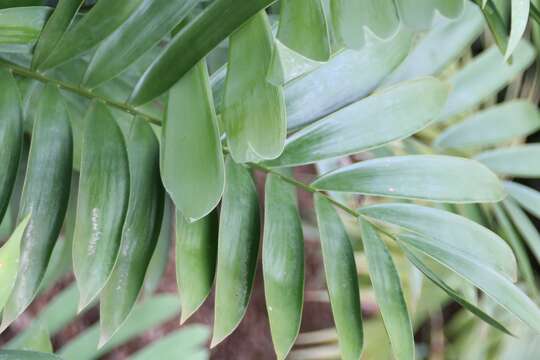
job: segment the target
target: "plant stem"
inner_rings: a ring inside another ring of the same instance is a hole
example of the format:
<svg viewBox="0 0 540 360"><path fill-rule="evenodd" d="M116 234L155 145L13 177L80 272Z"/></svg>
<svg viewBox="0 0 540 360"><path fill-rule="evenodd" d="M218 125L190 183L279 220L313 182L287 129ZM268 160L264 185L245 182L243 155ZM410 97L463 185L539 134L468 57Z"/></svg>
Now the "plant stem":
<svg viewBox="0 0 540 360"><path fill-rule="evenodd" d="M0 60L0 65L8 69L13 73L17 75L33 79L45 83L53 84L61 88L92 100L100 101L110 106L139 117L150 123L157 125L161 125L161 120L148 115L138 110L127 103L118 102L94 93L89 89L84 88L49 77L38 72L23 67L4 60Z"/></svg>

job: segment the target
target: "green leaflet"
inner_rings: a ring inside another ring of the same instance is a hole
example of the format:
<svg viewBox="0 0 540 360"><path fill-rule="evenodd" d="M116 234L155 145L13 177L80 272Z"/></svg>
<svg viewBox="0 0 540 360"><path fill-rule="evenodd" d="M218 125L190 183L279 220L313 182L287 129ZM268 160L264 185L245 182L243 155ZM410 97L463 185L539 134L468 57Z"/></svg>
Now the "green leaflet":
<svg viewBox="0 0 540 360"><path fill-rule="evenodd" d="M506 211L510 217L515 227L519 232L538 262L540 263L540 235L532 222L523 210L511 199L507 198L503 203L504 207Z"/></svg>
<svg viewBox="0 0 540 360"><path fill-rule="evenodd" d="M359 209L361 214L378 221L399 227L391 230L399 234L404 231L417 233L435 246L453 247L484 263L494 271L509 279L516 279L516 262L511 249L499 236L478 224L460 216L442 210L411 204L390 203L370 206Z"/></svg>
<svg viewBox="0 0 540 360"><path fill-rule="evenodd" d="M357 273L352 246L339 216L329 201L317 193L314 198L318 224L328 291L332 308L333 317L337 329L342 359L359 359L363 348L363 337L362 318Z"/></svg>
<svg viewBox="0 0 540 360"><path fill-rule="evenodd" d="M371 281L375 292L377 303L379 305L382 317L389 336L395 358L399 360L411 360L415 358L414 340L412 327L399 276L391 256L385 244L371 224L360 219L360 224L364 249L367 259Z"/></svg>
<svg viewBox="0 0 540 360"><path fill-rule="evenodd" d="M169 334L146 347L142 350L129 357L134 360L153 360L157 358L166 359L200 360L208 359L209 353L204 347L209 335L209 331L206 326L198 325L192 325Z"/></svg>
<svg viewBox="0 0 540 360"><path fill-rule="evenodd" d="M398 9L401 21L403 23L407 26L415 30L425 30L430 28L435 10L439 11L443 16L454 18L460 15L464 6L464 0L396 0L396 4Z"/></svg>
<svg viewBox="0 0 540 360"><path fill-rule="evenodd" d="M52 68L62 64L82 54L99 43L115 31L118 27L122 25L141 3L142 0L117 0L113 1L98 1L87 14L84 15L81 20L72 26L63 34L50 54L39 66L40 71Z"/></svg>
<svg viewBox="0 0 540 360"><path fill-rule="evenodd" d="M159 236L150 262L146 271L143 290L143 294L147 296L151 295L157 288L165 271L169 258L169 251L171 247L171 242L173 227L173 206L172 202L168 196L165 196L163 213Z"/></svg>
<svg viewBox="0 0 540 360"><path fill-rule="evenodd" d="M439 155L410 155L408 156L395 156L379 158L360 162L340 168L324 175L315 180L312 185L317 189L389 197L420 199L450 203L491 202L497 202L503 199L506 194L499 179L486 167L475 161L463 158Z"/></svg>
<svg viewBox="0 0 540 360"><path fill-rule="evenodd" d="M520 206L521 206L536 217L540 219L540 192L524 185L514 182L506 181L504 183L505 189L512 198L518 202Z"/></svg>
<svg viewBox="0 0 540 360"><path fill-rule="evenodd" d="M536 331L540 331L540 311L534 302L527 297L523 292L506 277L496 271L487 263L477 257L467 253L461 248L456 248L436 245L432 240L411 234L404 234L397 239L407 246L415 249L432 258L455 272L480 289L501 306L514 314L526 324Z"/></svg>
<svg viewBox="0 0 540 360"><path fill-rule="evenodd" d="M323 7L321 0L282 0L281 3L279 25L277 37L284 45L310 59L317 61L326 61L331 57L330 35Z"/></svg>
<svg viewBox="0 0 540 360"><path fill-rule="evenodd" d="M331 0L330 5L332 19L337 39L347 47L353 49L361 49L365 44L366 28L378 37L384 39L390 38L397 30L399 26L399 20L394 1L390 0Z"/></svg>
<svg viewBox="0 0 540 360"><path fill-rule="evenodd" d="M79 9L84 2L84 0L60 0L52 14L45 25L42 31L38 41L35 47L32 59L32 68L35 69L49 56L65 32L73 21Z"/></svg>
<svg viewBox="0 0 540 360"><path fill-rule="evenodd" d="M215 309L214 314L214 328L212 342L212 347L218 344L234 331L244 316L250 299L256 269L259 246L260 228L258 195L249 170L241 165L236 163L229 157L226 162L226 173L227 183L221 208L220 216L216 281Z"/></svg>
<svg viewBox="0 0 540 360"><path fill-rule="evenodd" d="M176 34L168 46L154 61L139 80L131 96L130 101L133 105L141 105L159 96L171 87L190 69L231 33L250 18L274 2L276 0L254 0L250 1L240 0L217 0L209 4L199 16L184 27Z"/></svg>
<svg viewBox="0 0 540 360"><path fill-rule="evenodd" d="M61 358L53 354L32 351L12 350L0 350L0 360L20 360L24 359L25 360L62 360Z"/></svg>
<svg viewBox="0 0 540 360"><path fill-rule="evenodd" d="M148 330L157 326L166 320L170 319L178 313L180 307L177 296L169 294L161 294L148 299L144 302L136 304L129 317L116 334L112 337L110 341L101 348L97 349L99 334L99 326L96 324L89 327L59 350L59 355L66 360L89 360L98 358L115 348L140 335Z"/></svg>
<svg viewBox="0 0 540 360"><path fill-rule="evenodd" d="M177 281L181 302L181 323L183 323L200 307L209 294L214 280L216 261L218 229L218 217L215 210L203 218L194 222L189 223L177 209L176 216L176 273Z"/></svg>
<svg viewBox="0 0 540 360"><path fill-rule="evenodd" d="M526 29L529 17L530 0L511 0L511 25L510 34L504 56L505 60L508 60L518 45Z"/></svg>
<svg viewBox="0 0 540 360"><path fill-rule="evenodd" d="M382 81L407 55L411 45L412 33L406 30L398 32L393 38L385 40L370 39L360 51L346 50L339 53L328 62L311 72L287 84L284 89L288 122L288 129L295 129L328 115L345 106L364 97L374 90Z"/></svg>
<svg viewBox="0 0 540 360"><path fill-rule="evenodd" d="M231 36L230 41L227 78L225 83L222 114L222 118L227 135L227 141L231 155L236 162L256 162L262 159L272 159L278 157L283 150L286 134L286 118L284 97L282 88L271 84L266 81L266 77L272 54L273 42L268 18L264 12L259 12L235 32Z"/></svg>
<svg viewBox="0 0 540 360"><path fill-rule="evenodd" d="M424 78L393 86L371 96L350 105L300 130L287 139L285 150L278 159L268 162L272 166L288 166L306 164L322 160L356 153L384 145L389 142L407 137L419 131L436 118L444 105L448 94L448 87L442 82L433 78Z"/></svg>
<svg viewBox="0 0 540 360"><path fill-rule="evenodd" d="M157 43L169 32L188 15L198 2L198 0L143 0L141 4L128 20L124 23L110 36L100 44L92 58L84 77L83 83L88 87L93 88L106 81L118 75L139 58L149 49ZM141 35L141 29L145 30Z"/></svg>
<svg viewBox="0 0 540 360"><path fill-rule="evenodd" d="M0 172L0 221L3 219L9 204L10 197L14 186L22 150L23 138L23 122L21 104L17 84L9 71L5 69L0 69L0 87L3 89L0 92L0 162L2 165Z"/></svg>
<svg viewBox="0 0 540 360"><path fill-rule="evenodd" d="M48 16L51 10L48 7L36 6L30 7L17 7L0 10L0 51L10 53L30 53L34 44L37 40Z"/></svg>
<svg viewBox="0 0 540 360"><path fill-rule="evenodd" d="M32 133L32 137L25 179L21 197L18 218L22 219L31 213L31 219L21 241L21 249L19 269L17 280L3 313L2 328L6 327L22 313L35 297L45 274L53 248L61 230L69 200L72 169L72 136L69 118L58 89L55 85L48 85L41 94Z"/></svg>
<svg viewBox="0 0 540 360"><path fill-rule="evenodd" d="M33 330L18 346L17 350L34 351L46 353L53 353L53 350L49 332L45 325L38 323L33 326Z"/></svg>
<svg viewBox="0 0 540 360"><path fill-rule="evenodd" d="M80 293L79 310L83 309L100 293L111 273L116 259L121 240L122 229L128 204L129 192L129 172L128 157L124 138L109 109L102 103L96 102L91 105L84 120L83 148L81 156L80 174L77 215L74 233L73 256L73 266Z"/></svg>
<svg viewBox="0 0 540 360"><path fill-rule="evenodd" d="M507 64L497 48L493 47L485 51L462 69L450 77L449 81L452 89L445 108L438 121L444 121L453 116L474 108L487 98L501 89L505 86L534 61L535 55L535 51L528 41L523 40L519 44L514 52L513 60L512 64Z"/></svg>
<svg viewBox="0 0 540 360"><path fill-rule="evenodd" d="M459 149L480 148L495 145L521 137L525 137L540 129L540 115L535 105L528 101L522 100L514 100L487 109L470 116L462 122L448 128L438 137L434 143L435 146L442 149ZM482 136L478 136L481 132Z"/></svg>
<svg viewBox="0 0 540 360"><path fill-rule="evenodd" d="M405 253L407 257L414 265L418 269L435 284L445 292L454 300L466 309L490 325L507 334L511 333L500 323L474 304L470 302L464 297L452 288L420 259L423 257L427 257L416 250L402 245L402 249Z"/></svg>
<svg viewBox="0 0 540 360"><path fill-rule="evenodd" d="M185 74L182 78L171 90L169 94L166 117L163 125L161 159L161 172L164 184L173 201L182 214L190 221L198 220L212 211L218 203L223 193L225 179L224 170L224 161L219 136L219 132L205 62L201 61L191 70Z"/></svg>
<svg viewBox="0 0 540 360"><path fill-rule="evenodd" d="M473 0L482 10L485 20L498 47L501 53L505 53L508 46L508 38L506 20L506 14L501 14L501 7L505 7L510 4L506 2L496 1L498 4L494 1L482 0L482 5L480 0Z"/></svg>
<svg viewBox="0 0 540 360"><path fill-rule="evenodd" d="M385 79L384 84L389 85L397 83L404 80L413 79L417 77L438 74L463 54L465 50L484 31L484 20L480 11L477 6L467 0L463 14L458 19L441 19L435 23L432 29L419 39L415 47L402 63L401 63L391 75ZM445 43L445 47L440 45Z"/></svg>
<svg viewBox="0 0 540 360"><path fill-rule="evenodd" d="M277 174L269 174L266 179L265 196L265 210L262 258L265 295L271 333L275 351L279 360L285 359L294 343L299 332L302 312L304 288L304 256L302 228L296 202L296 191L295 187L285 182Z"/></svg>
<svg viewBox="0 0 540 360"><path fill-rule="evenodd" d="M483 163L496 173L503 176L511 176L527 178L534 178L540 176L540 147L539 143L534 145L524 145L487 151L476 156L475 159Z"/></svg>
<svg viewBox="0 0 540 360"><path fill-rule="evenodd" d="M13 232L8 240L0 248L0 282L2 285L0 288L0 311L3 309L10 295L16 280L19 266L20 250L20 244L25 230L30 219L30 214L23 219Z"/></svg>
<svg viewBox="0 0 540 360"><path fill-rule="evenodd" d="M100 296L100 322L101 328L100 347L111 338L125 320L132 309L143 285L144 277L158 238L163 214L164 190L161 184L159 170L159 143L149 124L137 116L130 125L126 141L129 164L130 178L130 191L128 207L122 231L122 238L119 250L119 254L110 277Z"/></svg>

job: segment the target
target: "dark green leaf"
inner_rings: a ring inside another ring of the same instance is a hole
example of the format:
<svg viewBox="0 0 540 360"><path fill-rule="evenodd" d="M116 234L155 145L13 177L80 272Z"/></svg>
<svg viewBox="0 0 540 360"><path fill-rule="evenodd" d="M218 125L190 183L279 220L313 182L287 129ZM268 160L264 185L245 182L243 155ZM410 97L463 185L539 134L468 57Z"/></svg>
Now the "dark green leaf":
<svg viewBox="0 0 540 360"><path fill-rule="evenodd" d="M0 10L0 51L10 53L29 53L37 40L51 9L47 7L36 6L30 7L17 7Z"/></svg>

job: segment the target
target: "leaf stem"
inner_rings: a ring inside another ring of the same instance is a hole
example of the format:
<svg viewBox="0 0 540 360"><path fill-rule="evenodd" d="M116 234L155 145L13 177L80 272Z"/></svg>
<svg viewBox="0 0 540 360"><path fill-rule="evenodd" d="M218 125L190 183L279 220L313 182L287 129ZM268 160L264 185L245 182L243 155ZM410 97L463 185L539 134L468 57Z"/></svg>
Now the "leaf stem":
<svg viewBox="0 0 540 360"><path fill-rule="evenodd" d="M110 106L135 116L137 116L150 123L157 125L161 125L161 120L148 115L132 106L127 103L118 102L94 93L89 89L83 88L76 85L70 84L63 81L52 78L37 72L1 59L0 60L0 66L7 68L13 73L17 75L33 79L45 83L49 83L76 94L89 99L100 101Z"/></svg>

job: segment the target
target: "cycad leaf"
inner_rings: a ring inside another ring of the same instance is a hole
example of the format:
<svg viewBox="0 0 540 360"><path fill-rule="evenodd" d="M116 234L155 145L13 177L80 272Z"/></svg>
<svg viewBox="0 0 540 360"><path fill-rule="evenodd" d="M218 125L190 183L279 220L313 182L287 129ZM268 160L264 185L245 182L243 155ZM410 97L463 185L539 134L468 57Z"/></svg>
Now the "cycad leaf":
<svg viewBox="0 0 540 360"><path fill-rule="evenodd" d="M487 109L477 113L469 117L462 122L448 128L437 138L434 144L437 147L444 149L459 149L480 148L499 144L517 138L527 136L540 129L540 115L536 107L528 101L522 100L514 100ZM478 136L481 132L482 136Z"/></svg>
<svg viewBox="0 0 540 360"><path fill-rule="evenodd" d="M33 323L33 331L25 337L24 341L20 342L18 347L15 349L19 350L32 351L47 353L53 353L52 345L49 332L47 328L44 324L38 323Z"/></svg>
<svg viewBox="0 0 540 360"><path fill-rule="evenodd" d="M159 143L149 124L140 118L136 117L130 127L126 140L130 175L130 191L128 207L122 231L122 237L119 254L110 277L101 294L100 301L100 322L101 328L100 347L113 335L125 320L132 309L143 285L145 274L157 242L163 214L164 190L161 184L159 170Z"/></svg>
<svg viewBox="0 0 540 360"><path fill-rule="evenodd" d="M149 345L142 350L133 354L130 358L134 360L152 360L157 358L168 359L173 359L180 358L184 360L202 360L208 358L208 351L204 349L204 345L209 335L209 331L207 327L200 325L193 325L176 331L168 335Z"/></svg>
<svg viewBox="0 0 540 360"><path fill-rule="evenodd" d="M81 158L77 216L74 234L73 254L74 270L80 293L80 300L79 309L85 308L101 291L110 275L116 260L121 240L122 229L128 204L129 192L129 169L127 151L123 136L115 120L106 106L96 101L91 106L84 120L83 148Z"/></svg>
<svg viewBox="0 0 540 360"><path fill-rule="evenodd" d="M515 50L512 64L507 64L497 48L493 47L485 51L470 62L462 69L454 74L449 79L452 89L444 110L439 119L443 121L462 112L472 109L478 105L488 97L494 94L505 86L534 61L535 55L535 51L529 42L522 40Z"/></svg>
<svg viewBox="0 0 540 360"><path fill-rule="evenodd" d="M202 218L214 209L222 196L224 185L224 163L219 136L219 132L211 94L205 62L201 61L180 80L170 91L162 135L161 171L164 184L174 203L184 216L191 221Z"/></svg>
<svg viewBox="0 0 540 360"><path fill-rule="evenodd" d="M58 356L52 354L40 352L19 350L0 350L0 360L22 360L20 359L29 360L63 360Z"/></svg>
<svg viewBox="0 0 540 360"><path fill-rule="evenodd" d="M510 199L506 199L503 203L504 206L513 223L527 244L532 253L535 257L540 264L540 235L532 222L523 210L516 204L514 200Z"/></svg>
<svg viewBox="0 0 540 360"><path fill-rule="evenodd" d="M507 47L505 51L505 60L509 59L512 54L519 43L526 29L529 17L530 1L532 0L511 0L511 23L510 34Z"/></svg>
<svg viewBox="0 0 540 360"><path fill-rule="evenodd" d="M392 230L398 233L405 231L413 232L422 235L424 239L440 247L450 247L458 249L488 266L496 272L509 279L516 279L516 262L512 251L505 241L489 230L480 225L460 216L442 210L411 204L395 204L383 204L364 207L359 210L361 214L376 220L400 227Z"/></svg>
<svg viewBox="0 0 540 360"><path fill-rule="evenodd" d="M24 184L20 202L19 214L18 218L22 219L31 213L31 219L21 241L21 249L19 269L16 283L3 313L2 329L18 317L32 301L36 295L46 271L52 251L61 229L68 204L70 192L72 168L72 136L69 118L58 88L52 85L48 85L41 95L33 127L31 144Z"/></svg>
<svg viewBox="0 0 540 360"><path fill-rule="evenodd" d="M282 0L281 3L279 25L277 37L284 45L310 59L317 61L326 61L331 57L330 35L323 6L321 0Z"/></svg>
<svg viewBox="0 0 540 360"><path fill-rule="evenodd" d="M50 7L33 6L31 7L16 7L0 10L0 51L10 53L29 53L37 40L41 31L50 12Z"/></svg>
<svg viewBox="0 0 540 360"><path fill-rule="evenodd" d="M380 146L392 141L407 137L422 129L432 120L436 118L445 103L448 92L447 86L442 82L433 78L424 78L391 87L348 106L301 130L288 138L284 152L278 159L267 162L272 166L286 166L306 164L322 160L356 153Z"/></svg>
<svg viewBox="0 0 540 360"><path fill-rule="evenodd" d="M327 286L331 302L334 321L337 329L342 359L359 359L363 348L363 336L362 319L358 279L353 250L344 227L336 211L328 200L317 193L314 200L317 215Z"/></svg>
<svg viewBox="0 0 540 360"><path fill-rule="evenodd" d="M209 294L214 280L216 261L218 230L218 217L216 211L209 214L203 218L190 224L178 210L176 216L176 273L177 281L181 302L181 323L185 322L202 304Z"/></svg>
<svg viewBox="0 0 540 360"><path fill-rule="evenodd" d="M267 81L274 85L279 86L283 85L301 76L310 72L319 67L322 63L307 58L283 45L279 40L274 39L274 46L267 76Z"/></svg>
<svg viewBox="0 0 540 360"><path fill-rule="evenodd" d="M384 323L389 336L395 358L399 360L411 360L415 358L413 331L399 276L391 256L385 244L371 224L361 219L360 224L364 249L367 259L369 269L369 273Z"/></svg>
<svg viewBox="0 0 540 360"><path fill-rule="evenodd" d="M216 279L216 293L215 297L214 326L212 346L216 345L226 338L238 326L246 311L251 293L256 269L259 245L260 229L258 195L249 170L228 158L226 162L226 173L227 183L221 208L220 217Z"/></svg>
<svg viewBox="0 0 540 360"><path fill-rule="evenodd" d="M506 181L504 184L506 190L511 197L518 202L520 206L521 206L538 218L540 218L540 192L524 185L514 182Z"/></svg>
<svg viewBox="0 0 540 360"><path fill-rule="evenodd" d="M332 0L330 4L333 26L334 24L337 39L347 47L353 49L359 49L365 45L366 28L378 37L382 39L387 39L393 35L397 30L399 26L399 20L394 1L390 0Z"/></svg>
<svg viewBox="0 0 540 360"><path fill-rule="evenodd" d="M98 1L86 15L78 22L67 29L47 58L43 61L39 67L42 70L53 68L66 62L82 54L96 45L116 30L121 24L125 22L128 18L141 3L142 0L116 0L111 2L107 1Z"/></svg>
<svg viewBox="0 0 540 360"><path fill-rule="evenodd" d="M430 28L435 10L436 10L445 16L453 18L459 16L463 8L464 0L397 0L396 2L401 20L405 25L415 30L425 30Z"/></svg>
<svg viewBox="0 0 540 360"><path fill-rule="evenodd" d="M144 0L137 10L110 36L98 47L91 61L85 74L83 83L88 87L93 88L104 82L117 76L153 46L186 17L198 2L198 0ZM140 33L144 27L144 34Z"/></svg>
<svg viewBox="0 0 540 360"><path fill-rule="evenodd" d="M330 191L338 191L388 197L421 199L453 203L486 202L496 202L504 199L505 193L500 180L486 167L475 161L463 158L439 155L410 155L402 156L387 157L364 161L335 170L320 177L312 185L318 189Z"/></svg>
<svg viewBox="0 0 540 360"><path fill-rule="evenodd" d="M20 244L25 230L30 219L30 215L27 215L16 228L10 237L0 248L0 282L2 285L0 288L0 311L3 309L10 295L16 280L19 267L20 249Z"/></svg>
<svg viewBox="0 0 540 360"><path fill-rule="evenodd" d="M9 204L10 197L14 186L22 150L23 138L23 117L17 84L9 71L5 69L0 69L0 86L2 90L0 94L0 162L2 165L2 170L0 170L0 222L3 219Z"/></svg>
<svg viewBox="0 0 540 360"><path fill-rule="evenodd" d="M231 35L230 42L227 78L225 83L222 116L231 155L236 162L254 162L264 159L272 159L278 157L283 150L286 134L286 120L284 96L282 88L268 83L266 77L271 60L273 43L268 18L264 12L260 12L243 25Z"/></svg>
<svg viewBox="0 0 540 360"><path fill-rule="evenodd" d="M200 15L177 33L169 45L160 56L156 58L140 79L131 95L130 102L135 105L140 105L150 101L163 93L171 87L198 62L223 40L250 18L274 2L276 0L254 0L250 1L240 0L218 0L212 2ZM196 48L192 44L197 44Z"/></svg>
<svg viewBox="0 0 540 360"><path fill-rule="evenodd" d="M287 183L275 174L271 174L266 178L265 199L265 210L263 244L262 258L265 295L271 333L278 360L284 360L294 343L299 332L302 312L304 288L304 254L302 229L296 202L296 190L294 186Z"/></svg>
<svg viewBox="0 0 540 360"><path fill-rule="evenodd" d="M477 257L471 255L461 249L436 245L432 240L424 238L420 236L409 234L404 234L399 236L398 240L407 246L415 249L432 258L455 272L479 288L496 302L506 309L514 314L525 323L535 330L540 332L540 311L534 302L527 297L518 287L512 284L511 280L496 271L488 264Z"/></svg>
<svg viewBox="0 0 540 360"><path fill-rule="evenodd" d="M38 41L35 47L32 59L32 68L36 68L48 57L72 22L79 9L84 2L84 0L60 0L56 6L55 10L47 21L41 33Z"/></svg>
<svg viewBox="0 0 540 360"><path fill-rule="evenodd" d="M524 145L506 148L502 148L484 152L476 156L475 159L483 163L496 173L505 176L511 176L527 178L535 178L540 176L540 145L535 144L533 145Z"/></svg>

